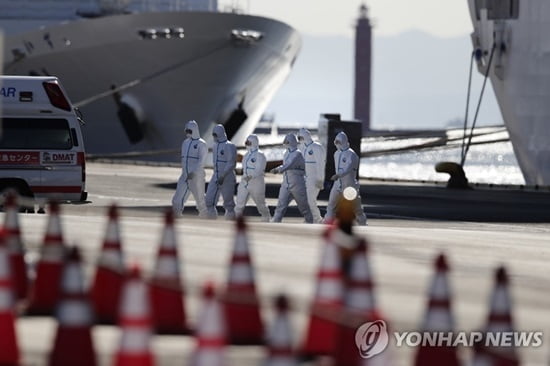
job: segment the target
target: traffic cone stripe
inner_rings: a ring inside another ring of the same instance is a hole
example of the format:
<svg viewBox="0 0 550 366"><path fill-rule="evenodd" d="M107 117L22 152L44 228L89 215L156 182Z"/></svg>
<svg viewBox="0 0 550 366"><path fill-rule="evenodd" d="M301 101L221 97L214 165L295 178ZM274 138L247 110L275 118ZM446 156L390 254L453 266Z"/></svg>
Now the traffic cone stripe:
<svg viewBox="0 0 550 366"><path fill-rule="evenodd" d="M142 319L134 318L124 317L120 319L120 324L124 327L144 327L150 325L151 321L151 319L147 318L140 318Z"/></svg>
<svg viewBox="0 0 550 366"><path fill-rule="evenodd" d="M139 267L136 266L131 270L123 287L120 310L119 325L122 331L119 348L115 356L115 366L123 366L138 365L149 366L153 365L153 357L150 350L151 334L151 329L149 287L142 281Z"/></svg>
<svg viewBox="0 0 550 366"><path fill-rule="evenodd" d="M121 340L119 352L124 355L144 355L148 352L151 333L149 329L144 329L140 328L138 329L126 329L121 338Z"/></svg>
<svg viewBox="0 0 550 366"><path fill-rule="evenodd" d="M145 284L141 282L138 282L132 279L126 287L125 296L123 303L124 312L126 316L135 317L139 319L145 319L149 311L149 306L148 302L135 301L131 301L127 299L144 299L147 292L147 288Z"/></svg>
<svg viewBox="0 0 550 366"><path fill-rule="evenodd" d="M322 271L318 273L318 278L323 279L336 279L340 280L342 275L343 274L339 271Z"/></svg>
<svg viewBox="0 0 550 366"><path fill-rule="evenodd" d="M0 279L0 287L11 287L12 283L11 280L3 278L4 279ZM0 275L4 276L7 274L1 273L0 274Z"/></svg>
<svg viewBox="0 0 550 366"><path fill-rule="evenodd" d="M447 299L437 299L431 298L428 303L428 307L433 307L431 308L438 307L439 307L447 309L450 307L450 301L447 297Z"/></svg>
<svg viewBox="0 0 550 366"><path fill-rule="evenodd" d="M58 310L58 322L64 326L77 327L89 327L93 322L91 309L89 305L84 303L82 298L78 299L66 299L59 305Z"/></svg>
<svg viewBox="0 0 550 366"><path fill-rule="evenodd" d="M170 248L164 247L160 247L158 251L158 256L164 256L173 257L177 257L177 255L178 253L176 248L174 247Z"/></svg>
<svg viewBox="0 0 550 366"><path fill-rule="evenodd" d="M107 249L109 250L104 250L100 256L98 263L101 266L105 267L118 273L124 272L123 265L123 259L120 251L112 249Z"/></svg>
<svg viewBox="0 0 550 366"><path fill-rule="evenodd" d="M225 346L225 340L221 338L210 338L206 339L202 338L197 341L197 346L200 348L219 348Z"/></svg>
<svg viewBox="0 0 550 366"><path fill-rule="evenodd" d="M250 257L247 252L247 254L243 254L237 255L237 254L232 257L231 262L233 264L250 264Z"/></svg>
<svg viewBox="0 0 550 366"><path fill-rule="evenodd" d="M489 317L489 322L494 323L511 323L512 319L510 314L491 314Z"/></svg>
<svg viewBox="0 0 550 366"><path fill-rule="evenodd" d="M179 264L178 260L174 257L159 257L157 261L155 272L155 276L157 279L161 278L178 279L179 281Z"/></svg>
<svg viewBox="0 0 550 366"><path fill-rule="evenodd" d="M505 287L499 284L496 288L493 295L491 306L493 313L508 313L511 307L510 300L508 293Z"/></svg>
<svg viewBox="0 0 550 366"><path fill-rule="evenodd" d="M371 280L356 280L352 279L346 282L346 284L351 288L359 288L363 290L365 290L369 289L373 287L373 284Z"/></svg>
<svg viewBox="0 0 550 366"><path fill-rule="evenodd" d="M4 289L0 289L0 311L4 311L11 310L13 303L12 296L10 291Z"/></svg>
<svg viewBox="0 0 550 366"><path fill-rule="evenodd" d="M104 251L105 250L116 250L118 251L121 247L120 243L119 242L115 242L105 241L103 244Z"/></svg>
<svg viewBox="0 0 550 366"><path fill-rule="evenodd" d="M180 267L180 260L178 254L178 245L176 235L174 228L174 219L172 210L165 211L165 223L162 231L161 240L157 250L157 256L151 281L151 298L153 326L157 334L185 334L189 333L189 328L186 323L186 310L182 277Z"/></svg>
<svg viewBox="0 0 550 366"><path fill-rule="evenodd" d="M329 278L320 278L323 280L319 284L317 290L317 300L314 301L322 302L326 302L327 300L334 301L342 299L344 291L340 278L336 277L331 277Z"/></svg>
<svg viewBox="0 0 550 366"><path fill-rule="evenodd" d="M253 272L251 267L248 263L246 264L240 264L232 265L229 276L229 284L250 284L253 279Z"/></svg>
<svg viewBox="0 0 550 366"><path fill-rule="evenodd" d="M346 305L350 311L358 311L364 314L367 312L372 310L375 306L375 302L373 294L370 291L362 289L349 289L346 295Z"/></svg>

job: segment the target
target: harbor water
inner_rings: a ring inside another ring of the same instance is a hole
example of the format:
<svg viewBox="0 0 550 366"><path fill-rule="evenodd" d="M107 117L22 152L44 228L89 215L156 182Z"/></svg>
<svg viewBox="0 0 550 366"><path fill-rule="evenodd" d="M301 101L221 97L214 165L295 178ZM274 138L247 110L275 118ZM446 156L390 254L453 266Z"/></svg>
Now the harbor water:
<svg viewBox="0 0 550 366"><path fill-rule="evenodd" d="M361 158L359 177L365 178L395 180L428 181L446 182L449 178L448 174L435 172L435 164L445 161L460 163L461 157L461 138L456 136L461 131L455 130L448 133L448 144L428 149L415 149L414 146L421 146L441 138L419 135L409 138L364 138L362 142L362 152L377 151L386 151L376 156ZM518 164L510 141L503 141L474 145L470 146L465 160L464 169L470 183L505 185L523 185L525 182ZM507 139L507 132L500 127L493 127L494 131L485 131L476 136L473 141L486 142ZM282 143L284 137L282 133L259 134L261 145L266 145ZM281 147L263 148L268 160L282 159L283 151ZM402 151L392 152L397 149L403 149ZM332 163L330 157L328 163Z"/></svg>
<svg viewBox="0 0 550 366"><path fill-rule="evenodd" d="M391 179L427 181L448 181L449 175L435 171L435 165L439 162L445 161L460 162L461 152L459 148L425 151L415 151L407 153L395 154L361 159L360 172L360 177ZM526 184L518 165L510 141L484 145L472 146L469 151L464 166L466 175L470 183L500 184L519 185Z"/></svg>

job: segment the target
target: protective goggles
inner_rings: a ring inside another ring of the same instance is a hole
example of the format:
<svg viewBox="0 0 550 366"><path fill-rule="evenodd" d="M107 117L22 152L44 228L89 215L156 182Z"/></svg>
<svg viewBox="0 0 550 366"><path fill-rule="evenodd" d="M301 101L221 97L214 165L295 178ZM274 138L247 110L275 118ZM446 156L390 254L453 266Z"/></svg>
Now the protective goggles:
<svg viewBox="0 0 550 366"><path fill-rule="evenodd" d="M185 133L189 134L192 134L192 130L190 129L186 129L185 132Z"/></svg>
<svg viewBox="0 0 550 366"><path fill-rule="evenodd" d="M248 140L246 140L245 143L246 146L251 146L252 144L252 142Z"/></svg>

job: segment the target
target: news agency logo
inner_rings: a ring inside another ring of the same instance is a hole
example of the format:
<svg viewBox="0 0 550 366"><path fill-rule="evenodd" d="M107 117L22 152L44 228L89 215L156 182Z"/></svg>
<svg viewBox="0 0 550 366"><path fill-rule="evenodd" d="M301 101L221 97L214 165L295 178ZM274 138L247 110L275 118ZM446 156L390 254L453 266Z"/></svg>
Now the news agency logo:
<svg viewBox="0 0 550 366"><path fill-rule="evenodd" d="M382 320L376 320L376 321L363 324L357 330L355 336L356 345L362 358L368 359L384 351L388 345L389 339L386 323Z"/></svg>
<svg viewBox="0 0 550 366"><path fill-rule="evenodd" d="M478 331L466 332L461 331L455 332L427 331L393 332L394 344L397 348L405 346L410 347L426 346L433 347L472 347L476 345L481 345L485 347L531 347L536 348L542 346L544 336L542 331L516 331L482 332ZM378 320L365 323L358 328L355 335L355 341L361 357L367 359L383 352L388 346L390 339L386 323L382 320Z"/></svg>

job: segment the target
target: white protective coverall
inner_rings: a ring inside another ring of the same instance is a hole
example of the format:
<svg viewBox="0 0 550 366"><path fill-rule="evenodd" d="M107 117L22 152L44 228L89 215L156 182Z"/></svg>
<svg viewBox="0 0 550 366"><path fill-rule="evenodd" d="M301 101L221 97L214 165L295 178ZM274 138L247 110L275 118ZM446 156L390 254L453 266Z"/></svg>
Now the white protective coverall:
<svg viewBox="0 0 550 366"><path fill-rule="evenodd" d="M301 143L301 148L305 161L305 177L308 203L313 217L314 222L319 223L323 221L317 204L317 197L321 189L323 189L325 176L326 154L324 147L319 142L313 141L309 129L301 128L298 133L298 138Z"/></svg>
<svg viewBox="0 0 550 366"><path fill-rule="evenodd" d="M217 218L218 213L216 207L218 201L221 194L225 211L225 219L233 219L235 216L235 210L234 193L236 182L235 170L237 154L235 145L227 139L226 131L223 125L219 124L214 126L212 134L214 139L214 143L212 152L213 158L213 174L207 188L205 200L209 218Z"/></svg>
<svg viewBox="0 0 550 366"><path fill-rule="evenodd" d="M279 192L278 203L273 217L271 222L281 222L290 202L294 199L296 201L299 210L304 217L307 223L313 223L313 218L308 203L305 182L305 162L302 154L297 147L298 143L295 135L291 133L286 135L283 144L288 147L284 154L283 164L271 170L272 173L283 173L283 180Z"/></svg>
<svg viewBox="0 0 550 366"><path fill-rule="evenodd" d="M253 200L264 222L269 222L270 218L270 212L265 202L265 184L264 173L266 165L266 158L263 152L259 148L259 141L257 136L253 134L248 136L245 143L247 151L243 158L242 163L243 174L238 187L235 211L237 215L242 215L249 197Z"/></svg>
<svg viewBox="0 0 550 366"><path fill-rule="evenodd" d="M367 220L366 216L361 205L361 198L359 194L359 183L356 178L357 173L359 166L359 157L350 147L347 135L343 132L339 132L336 137L334 142L337 150L334 154L335 173L331 178L334 182L330 192L325 221L326 222L335 217L337 205L342 196L344 189L348 187L352 187L356 190L357 195L354 201L355 216L356 220L359 225L365 225Z"/></svg>
<svg viewBox="0 0 550 366"><path fill-rule="evenodd" d="M191 192L196 203L196 207L199 212L199 217L207 217L207 212L204 195L205 189L205 178L204 165L207 153L207 149L205 141L200 138L198 124L193 120L187 123L185 129L187 137L182 144L181 153L182 173L178 181L176 191L172 199L172 207L175 215L181 216L183 211L185 203Z"/></svg>

